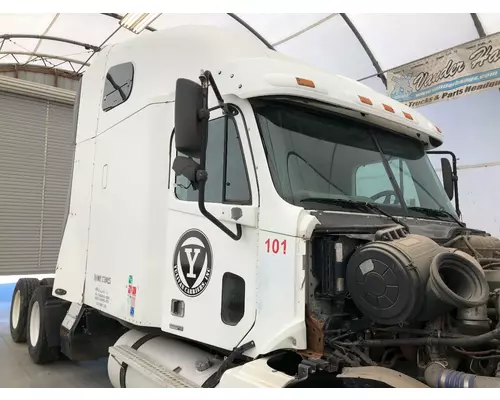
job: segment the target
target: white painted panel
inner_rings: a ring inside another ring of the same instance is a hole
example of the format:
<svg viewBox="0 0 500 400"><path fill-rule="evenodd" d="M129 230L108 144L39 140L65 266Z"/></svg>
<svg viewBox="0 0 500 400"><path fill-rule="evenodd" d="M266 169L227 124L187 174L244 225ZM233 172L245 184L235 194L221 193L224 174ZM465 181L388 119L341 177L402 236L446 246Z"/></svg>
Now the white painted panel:
<svg viewBox="0 0 500 400"><path fill-rule="evenodd" d="M97 140L93 183L92 204L84 303L138 325L160 326L161 306L158 302L164 285L162 278L165 267L164 255L166 239L167 182L169 167L169 142L172 126L171 105L159 104L148 106L99 136ZM131 316L128 294L128 284L130 274L136 287L135 312Z"/></svg>
<svg viewBox="0 0 500 400"><path fill-rule="evenodd" d="M72 184L71 189L71 202L67 221L58 257L54 289L60 288L66 290L67 294L63 298L69 301L76 302L82 302L85 271L86 266L91 197L92 193L92 181L95 143L92 139L80 144L76 147Z"/></svg>

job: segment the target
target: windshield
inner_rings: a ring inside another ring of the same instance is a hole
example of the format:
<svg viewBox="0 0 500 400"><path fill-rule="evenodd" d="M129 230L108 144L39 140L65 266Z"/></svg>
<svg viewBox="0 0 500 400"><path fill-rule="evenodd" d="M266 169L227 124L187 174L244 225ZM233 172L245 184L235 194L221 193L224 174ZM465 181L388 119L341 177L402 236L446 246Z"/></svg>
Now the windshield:
<svg viewBox="0 0 500 400"><path fill-rule="evenodd" d="M273 181L279 195L288 202L309 209L336 210L346 211L345 205L338 204L334 199L343 199L373 203L386 212L396 216L430 217L429 210L439 211L451 222L456 214L433 167L425 153L423 144L414 139L388 132L345 117L290 102L256 100L252 104L255 112Z"/></svg>

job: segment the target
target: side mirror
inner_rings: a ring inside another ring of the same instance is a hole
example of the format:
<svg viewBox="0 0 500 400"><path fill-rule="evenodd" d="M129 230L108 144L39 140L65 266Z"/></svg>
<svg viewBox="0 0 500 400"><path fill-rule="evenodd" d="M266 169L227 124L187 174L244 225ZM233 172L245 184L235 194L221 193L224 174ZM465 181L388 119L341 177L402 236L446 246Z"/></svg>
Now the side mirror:
<svg viewBox="0 0 500 400"><path fill-rule="evenodd" d="M187 79L178 79L176 83L175 108L175 130L176 150L185 156L177 156L174 161L172 167L176 175L182 175L190 181L194 189L198 189L198 206L201 213L234 240L239 240L242 236L241 224L237 224L237 233L232 232L212 214L205 208L205 185L209 175L205 169L206 145L208 130L208 122L211 110L218 108L225 108L225 104L210 71L204 71L200 76L201 85ZM214 108L208 108L208 89L211 86L218 101L219 105ZM195 159L199 159L199 164Z"/></svg>
<svg viewBox="0 0 500 400"><path fill-rule="evenodd" d="M441 159L442 172L443 182L444 189L450 200L455 196L455 207L457 215L460 217L461 215L459 204L458 178L457 171L457 157L453 152L449 151L428 151L427 154L445 154L451 156L453 163L453 168L450 164L449 160L444 158Z"/></svg>
<svg viewBox="0 0 500 400"><path fill-rule="evenodd" d="M453 198L454 194L454 186L453 184L454 180L454 176L450 162L447 158L441 158L442 176L444 188L447 195L450 200Z"/></svg>
<svg viewBox="0 0 500 400"><path fill-rule="evenodd" d="M199 159L204 151L203 147L204 143L203 132L204 124L208 124L208 118L202 118L201 114L204 107L204 94L202 86L190 80L181 78L177 80L176 84L175 107L175 138L177 151L191 157Z"/></svg>
<svg viewBox="0 0 500 400"><path fill-rule="evenodd" d="M177 176L181 175L188 179L196 189L195 185L197 181L197 173L199 170L199 165L197 162L190 158L182 156L177 156L173 162L172 168Z"/></svg>

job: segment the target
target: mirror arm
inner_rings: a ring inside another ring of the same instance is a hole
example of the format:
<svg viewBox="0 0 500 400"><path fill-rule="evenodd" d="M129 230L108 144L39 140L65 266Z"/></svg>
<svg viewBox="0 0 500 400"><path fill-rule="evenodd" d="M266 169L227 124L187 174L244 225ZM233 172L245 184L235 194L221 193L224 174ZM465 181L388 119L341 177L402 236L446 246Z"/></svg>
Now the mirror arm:
<svg viewBox="0 0 500 400"><path fill-rule="evenodd" d="M220 106L224 106L224 102L211 72L207 70L208 71L203 71L201 75L200 74L200 79L203 88L208 88L208 86L211 86L214 93Z"/></svg>
<svg viewBox="0 0 500 400"><path fill-rule="evenodd" d="M224 107L225 109L225 105L216 105L218 106L214 106L208 109L208 112L214 111L218 109L223 109L225 112Z"/></svg>
<svg viewBox="0 0 500 400"><path fill-rule="evenodd" d="M459 206L458 184L457 161L456 155L451 151L446 151L444 150L440 151L437 150L433 151L427 151L427 154L431 154L450 155L452 159L453 183L455 195L455 209L460 219L461 216L461 212Z"/></svg>
<svg viewBox="0 0 500 400"><path fill-rule="evenodd" d="M213 223L231 238L236 241L240 240L242 236L242 229L241 224L236 223L237 232L235 233L228 228L206 209L205 204L205 186L208 176L206 169L206 147L208 139L208 124L204 124L203 135L203 150L201 154L199 168L196 179L199 186L198 207L202 215ZM200 80L204 91L203 108L199 112L199 118L208 120L210 115L210 110L222 108L225 112L227 107L223 100L212 76L210 71L204 71L200 77ZM208 93L209 83L213 90L219 103L219 106L209 109L208 106Z"/></svg>
<svg viewBox="0 0 500 400"><path fill-rule="evenodd" d="M213 223L231 238L236 241L240 240L242 236L242 228L240 224L236 224L237 232L235 233L228 228L222 223L212 214L206 209L205 204L205 186L207 178L207 174L206 171L198 171L199 192L198 201L198 206L201 214Z"/></svg>
<svg viewBox="0 0 500 400"><path fill-rule="evenodd" d="M207 70L208 71L203 71L199 78L204 89L207 89L206 96L208 100L208 87L211 87L215 95L219 105L209 108L208 111L212 111L218 109L223 109L224 114L230 114L228 106L224 101L220 93L219 89L211 72Z"/></svg>

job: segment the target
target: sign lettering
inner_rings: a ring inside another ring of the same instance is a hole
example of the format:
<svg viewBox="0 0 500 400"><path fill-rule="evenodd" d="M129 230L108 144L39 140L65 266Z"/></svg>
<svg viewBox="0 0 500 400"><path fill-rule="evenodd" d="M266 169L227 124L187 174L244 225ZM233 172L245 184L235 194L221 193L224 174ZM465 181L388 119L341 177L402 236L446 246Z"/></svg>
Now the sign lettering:
<svg viewBox="0 0 500 400"><path fill-rule="evenodd" d="M414 108L441 101L448 100L485 90L496 88L500 88L500 33L498 33L439 53L394 69L388 72L388 95L394 99Z"/></svg>

